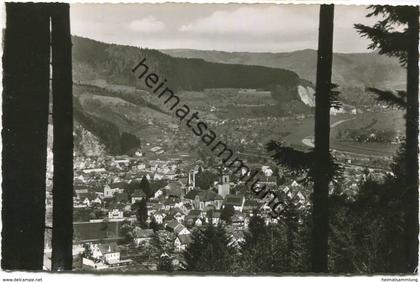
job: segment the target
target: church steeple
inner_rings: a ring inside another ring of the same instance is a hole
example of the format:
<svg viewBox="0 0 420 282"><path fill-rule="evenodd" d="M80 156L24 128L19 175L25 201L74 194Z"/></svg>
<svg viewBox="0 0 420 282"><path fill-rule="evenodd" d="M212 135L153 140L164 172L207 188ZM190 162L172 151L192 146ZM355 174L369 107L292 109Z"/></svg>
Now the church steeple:
<svg viewBox="0 0 420 282"><path fill-rule="evenodd" d="M225 170L221 170L221 173L219 178L219 182L217 186L218 188L218 194L224 198L225 198L225 196L230 194L230 184L229 175L227 171Z"/></svg>

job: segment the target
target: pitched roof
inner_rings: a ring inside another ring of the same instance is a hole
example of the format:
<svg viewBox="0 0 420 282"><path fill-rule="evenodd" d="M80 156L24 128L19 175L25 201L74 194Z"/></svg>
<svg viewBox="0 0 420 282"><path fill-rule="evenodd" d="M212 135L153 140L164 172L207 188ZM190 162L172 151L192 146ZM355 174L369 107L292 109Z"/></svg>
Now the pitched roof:
<svg viewBox="0 0 420 282"><path fill-rule="evenodd" d="M188 185L188 178L186 177L181 177L183 178L179 178L179 182L183 183L181 184L185 186Z"/></svg>
<svg viewBox="0 0 420 282"><path fill-rule="evenodd" d="M245 207L258 207L258 202L255 200L249 199L245 201L244 206Z"/></svg>
<svg viewBox="0 0 420 282"><path fill-rule="evenodd" d="M170 215L176 215L178 212L182 214L183 216L184 214L184 212L179 208L172 208L169 212Z"/></svg>
<svg viewBox="0 0 420 282"><path fill-rule="evenodd" d="M207 217L210 218L220 218L221 212L219 211L213 210L209 210L206 214Z"/></svg>
<svg viewBox="0 0 420 282"><path fill-rule="evenodd" d="M192 205L191 204L187 202L187 203L182 204L184 205L184 206L187 210L191 210L192 209Z"/></svg>
<svg viewBox="0 0 420 282"><path fill-rule="evenodd" d="M190 235L188 234L181 234L183 235L178 235L178 238L182 245L184 245L188 244L192 242L192 239Z"/></svg>
<svg viewBox="0 0 420 282"><path fill-rule="evenodd" d="M196 189L189 192L185 197L185 198L193 200L195 200L195 198L198 194L200 201L201 201L205 202L217 200L223 200L223 198L219 195L213 191L209 190L200 190Z"/></svg>
<svg viewBox="0 0 420 282"><path fill-rule="evenodd" d="M90 191L87 189L76 189L73 191L77 194L82 194L87 193Z"/></svg>
<svg viewBox="0 0 420 282"><path fill-rule="evenodd" d="M192 210L187 214L190 216L196 217L200 217L201 213L201 211L199 210Z"/></svg>
<svg viewBox="0 0 420 282"><path fill-rule="evenodd" d="M83 184L75 184L74 183L73 188L75 191L80 190L91 190L92 187L94 187L89 185Z"/></svg>
<svg viewBox="0 0 420 282"><path fill-rule="evenodd" d="M208 205L204 207L203 211L205 211L206 212L211 210L215 210L217 208L213 205Z"/></svg>
<svg viewBox="0 0 420 282"><path fill-rule="evenodd" d="M179 225L181 224L177 221L175 220L171 220L173 221L168 222L166 226L167 228L173 231L178 225Z"/></svg>
<svg viewBox="0 0 420 282"><path fill-rule="evenodd" d="M166 205L171 205L177 203L181 202L180 201L180 199L179 198L171 197L167 199L166 199L164 203Z"/></svg>
<svg viewBox="0 0 420 282"><path fill-rule="evenodd" d="M244 196L242 195L226 195L224 202L225 205L229 204L230 205L238 206L242 206L242 204L244 200Z"/></svg>
<svg viewBox="0 0 420 282"><path fill-rule="evenodd" d="M127 187L128 183L124 182L116 182L108 185L111 187L109 188L113 189L117 188L121 189L125 189Z"/></svg>
<svg viewBox="0 0 420 282"><path fill-rule="evenodd" d="M114 242L107 244L99 244L98 247L102 254L104 255L108 253L114 253L119 251L116 243Z"/></svg>
<svg viewBox="0 0 420 282"><path fill-rule="evenodd" d="M153 237L154 233L155 232L151 229L142 229L138 227L137 227L133 230L133 234L134 238L149 238Z"/></svg>
<svg viewBox="0 0 420 282"><path fill-rule="evenodd" d="M87 198L87 199L91 201L96 199L98 197L95 193L89 192L87 193L82 193L80 194L80 198L83 200Z"/></svg>
<svg viewBox="0 0 420 282"><path fill-rule="evenodd" d="M182 225L181 224L177 225L174 229L174 233L179 234L185 227Z"/></svg>
<svg viewBox="0 0 420 282"><path fill-rule="evenodd" d="M182 233L180 232L184 230L185 229L187 228L183 225L181 224L180 224L178 225L174 228L174 233L177 234Z"/></svg>

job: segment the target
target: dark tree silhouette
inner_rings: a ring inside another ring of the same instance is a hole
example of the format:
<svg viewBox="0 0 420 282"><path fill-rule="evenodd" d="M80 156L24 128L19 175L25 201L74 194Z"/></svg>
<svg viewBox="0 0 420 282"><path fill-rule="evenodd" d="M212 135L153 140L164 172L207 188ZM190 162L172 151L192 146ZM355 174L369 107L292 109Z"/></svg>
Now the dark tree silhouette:
<svg viewBox="0 0 420 282"><path fill-rule="evenodd" d="M50 47L49 16L46 10L47 4L21 3L6 3L6 27L4 35L3 76L3 125L2 136L3 140L2 169L2 268L18 270L42 270L43 264L45 217L45 188L49 94L49 61Z"/></svg>
<svg viewBox="0 0 420 282"><path fill-rule="evenodd" d="M134 204L132 205L135 207L136 211L136 215L137 219L143 229L144 228L146 227L146 223L148 216L146 201L145 199L144 199L139 202L137 202Z"/></svg>
<svg viewBox="0 0 420 282"><path fill-rule="evenodd" d="M72 68L71 43L69 9L69 4L63 3L50 4L51 21L52 55L52 65L53 123L53 149L54 157L53 194L53 218L52 241L52 271L68 270L72 270L73 216L73 124L72 93Z"/></svg>
<svg viewBox="0 0 420 282"><path fill-rule="evenodd" d="M419 180L418 167L418 148L419 98L418 94L419 74L418 64L419 60L418 46L419 44L419 6L369 6L372 11L367 17L382 15L383 19L377 22L373 27L357 24L355 26L359 33L371 39L372 43L369 47L372 49L378 49L380 54L397 57L403 66L407 67L407 88L406 92L399 90L396 94L391 91L385 91L377 89L368 89L378 95L378 100L387 102L389 104L406 108L406 174L404 197L407 266L409 272L414 272L418 264L418 234L419 230L418 211L418 199L419 195L418 190ZM406 27L401 31L395 28L401 26Z"/></svg>
<svg viewBox="0 0 420 282"><path fill-rule="evenodd" d="M143 176L143 177L139 185L139 188L146 194L147 198L148 198L152 197L154 193L153 192L149 182L146 176Z"/></svg>
<svg viewBox="0 0 420 282"><path fill-rule="evenodd" d="M330 129L330 94L332 86L331 82L333 46L333 29L334 9L334 5L321 5L320 12L318 47L318 58L317 65L315 107L315 123L314 174L313 208L312 213L313 222L312 229L312 272L328 272L328 200L329 184L331 180L329 176L330 168L325 161L330 159L329 147Z"/></svg>
<svg viewBox="0 0 420 282"><path fill-rule="evenodd" d="M173 272L174 270L174 266L172 260L172 259L169 255L165 254L162 254L159 259L158 263L157 268L158 271Z"/></svg>
<svg viewBox="0 0 420 282"><path fill-rule="evenodd" d="M233 263L233 259L235 251L231 245L230 247L230 240L222 226L220 224L216 227L209 223L204 230L197 229L193 231L192 236L193 242L189 244L184 252L185 264L184 266L187 271L208 272L225 272L230 271Z"/></svg>
<svg viewBox="0 0 420 282"><path fill-rule="evenodd" d="M333 157L329 151L330 125L330 107L340 107L340 103L337 99L339 92L333 89L338 86L331 83L332 65L332 56L334 5L321 5L320 12L317 71L316 82L315 109L315 147L313 151L304 152L285 146L280 142L272 141L268 143L266 147L268 151L274 151L273 158L277 163L287 167L294 174L302 174L306 176L304 182L313 182L312 209L312 252L311 259L313 272L328 272L328 201L329 185L331 181L339 181L341 177L342 167L335 162Z"/></svg>
<svg viewBox="0 0 420 282"><path fill-rule="evenodd" d="M196 186L202 188L200 189L208 190L218 178L219 177L215 174L209 171L199 171L196 175Z"/></svg>
<svg viewBox="0 0 420 282"><path fill-rule="evenodd" d="M235 212L234 209L233 205L226 205L222 210L220 217L223 220L229 223L231 223L231 219Z"/></svg>

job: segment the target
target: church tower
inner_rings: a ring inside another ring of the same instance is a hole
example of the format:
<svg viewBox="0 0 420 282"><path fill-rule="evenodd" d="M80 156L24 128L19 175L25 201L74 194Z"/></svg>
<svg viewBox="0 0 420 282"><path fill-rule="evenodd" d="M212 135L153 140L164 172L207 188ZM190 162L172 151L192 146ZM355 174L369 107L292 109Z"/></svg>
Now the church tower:
<svg viewBox="0 0 420 282"><path fill-rule="evenodd" d="M230 194L230 184L229 175L225 173L222 173L220 177L219 184L217 185L218 189L218 194L223 198L225 198L225 196Z"/></svg>
<svg viewBox="0 0 420 282"><path fill-rule="evenodd" d="M188 174L189 179L188 180L187 193L192 190L195 189L196 173L197 175L198 171L194 169L191 169Z"/></svg>

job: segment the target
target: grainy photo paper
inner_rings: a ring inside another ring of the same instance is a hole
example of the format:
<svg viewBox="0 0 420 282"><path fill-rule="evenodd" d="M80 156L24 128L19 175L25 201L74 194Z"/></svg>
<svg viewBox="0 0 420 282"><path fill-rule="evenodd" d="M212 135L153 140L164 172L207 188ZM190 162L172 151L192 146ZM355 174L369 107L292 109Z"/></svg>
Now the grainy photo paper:
<svg viewBox="0 0 420 282"><path fill-rule="evenodd" d="M291 279L295 280L358 279L381 281L417 281L418 263L419 201L419 2L269 2L155 2L133 1L129 3L95 2L7 2L2 4L2 195L1 272L2 282L83 281L197 280L256 280Z"/></svg>

